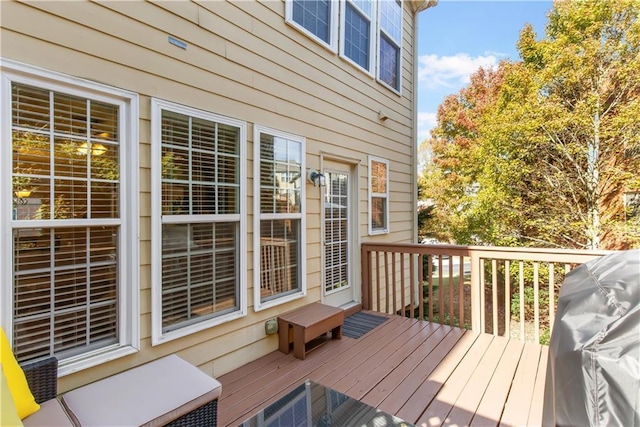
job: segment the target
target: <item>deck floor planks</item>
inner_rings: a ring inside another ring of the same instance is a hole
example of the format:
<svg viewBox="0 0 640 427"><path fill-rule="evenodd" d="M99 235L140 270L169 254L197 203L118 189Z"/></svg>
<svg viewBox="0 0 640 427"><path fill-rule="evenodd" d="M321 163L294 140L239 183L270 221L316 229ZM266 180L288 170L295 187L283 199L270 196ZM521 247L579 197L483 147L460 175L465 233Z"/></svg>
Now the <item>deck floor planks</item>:
<svg viewBox="0 0 640 427"><path fill-rule="evenodd" d="M377 352L364 359L359 362L376 368L374 370L350 370L338 381L333 384L326 383L331 387L352 397L360 400L364 394L368 390L390 372L435 331L435 325L419 322L413 328L410 334L407 333L400 335L390 342L386 344ZM365 390L356 388L360 382L364 382L361 387L365 384L369 384ZM373 384L370 384L373 376Z"/></svg>
<svg viewBox="0 0 640 427"><path fill-rule="evenodd" d="M481 336L471 332L466 332L456 344L437 365L433 371L397 412L399 417L415 425L417 420L428 407L432 404L435 397L457 367L465 358L469 354L474 355L469 351L475 344L477 338Z"/></svg>
<svg viewBox="0 0 640 427"><path fill-rule="evenodd" d="M527 425L535 426L542 425L542 421L544 398L544 393L546 378L546 371L548 359L548 352L544 347L541 352L540 362L538 365L538 371L535 386L533 392L532 404L529 413L529 417Z"/></svg>
<svg viewBox="0 0 640 427"><path fill-rule="evenodd" d="M292 389L298 384L308 378L316 381L333 371L342 372L338 368L365 352L371 347L375 348L380 343L403 332L413 325L420 325L418 321L397 316L388 321L383 323L377 331L382 335L376 337L368 335L356 340L349 338L328 341L324 345L310 353L315 355L312 362L305 364L303 360L292 358L283 358L284 362L278 369L267 373L243 389L242 406L232 406L225 401L224 386L220 403L225 405L226 413L218 415L223 421L228 422L243 421L240 416L247 408L256 411L272 402ZM323 353L331 354L331 358L322 357ZM258 387L258 383L266 385ZM219 380L224 384L223 377Z"/></svg>
<svg viewBox="0 0 640 427"><path fill-rule="evenodd" d="M445 420L445 424L462 425L466 426L470 424L493 377L497 366L496 361L501 359L507 346L509 339L502 337L493 337L489 347L476 367L473 372L467 383L461 391L451 410Z"/></svg>
<svg viewBox="0 0 640 427"><path fill-rule="evenodd" d="M402 362L394 371L379 382L371 389L367 393L361 400L371 406L377 407L397 388L403 384L410 386L409 382L418 378L418 373L424 373L424 380L431 371L424 368L418 368L429 356L435 349L443 349L452 347L453 345L462 334L459 329L453 329L447 326L441 326L422 344L419 351L415 351ZM375 376L375 370L370 373ZM450 341L451 345L447 345ZM417 388L417 384L413 389Z"/></svg>
<svg viewBox="0 0 640 427"><path fill-rule="evenodd" d="M314 370L311 374L310 379L328 386L332 386L336 382L349 373L361 366L368 355L375 354L383 348L388 348L390 343L395 339L404 335L407 331L418 330L424 326L419 322L412 319L404 319L400 321L396 318L383 324L388 324L383 335L369 335L356 340L355 344L347 351L332 358L330 363L318 369Z"/></svg>
<svg viewBox="0 0 640 427"><path fill-rule="evenodd" d="M443 329L439 325L430 323L417 334L413 336L403 345L395 349L393 353L379 361L370 359L371 363L376 363L376 370L365 371L357 378L357 382L349 381L352 377L346 375L340 382L340 386L343 387L348 395L359 400L363 399L364 395L374 388L378 383L382 382L385 378L393 373L393 381L398 383L397 376L401 373L398 369L400 365L414 354L419 347L424 345L439 329ZM346 381L346 384L341 384Z"/></svg>
<svg viewBox="0 0 640 427"><path fill-rule="evenodd" d="M509 340L504 353L488 386L472 420L469 426L476 427L483 427L491 425L497 425L502 415L505 403L510 390L515 372L521 357L524 346L524 342L516 340Z"/></svg>
<svg viewBox="0 0 640 427"><path fill-rule="evenodd" d="M411 375L410 375L389 394L378 406L382 410L393 414L397 414L403 406L407 404L411 398L417 395L417 402L408 403L420 405L424 402L423 407L426 407L425 396L429 392L424 388L428 388L427 379L450 354L453 348L465 346L460 343L470 339L476 339L472 334L468 334L461 330L458 330L447 335L440 345L435 349L419 364Z"/></svg>
<svg viewBox="0 0 640 427"><path fill-rule="evenodd" d="M505 412L504 425L540 424L547 348L512 340L503 345L503 352L491 363L504 339L445 326L390 315L390 319L359 339L344 337L340 340L327 340L325 344L309 353L307 359L303 361L276 351L218 378L223 386L218 408L218 424L237 426L261 409L272 403L307 379L329 386L324 380L328 380L351 396L412 423L423 420L420 415L446 413L426 420L433 426L439 422L468 421L474 406L478 414L473 416L472 425L497 424L503 407ZM528 401L525 409L514 403L523 399ZM490 342L483 350L483 342ZM444 406L440 398L447 398ZM465 402L470 396L474 402ZM476 366L475 371L468 366Z"/></svg>
<svg viewBox="0 0 640 427"><path fill-rule="evenodd" d="M468 355L452 368L450 376L441 382L442 386L436 395L434 400L423 414L419 416L415 422L418 426L424 424L429 425L440 425L444 423L449 413L455 404L475 370L489 348L494 337L484 334L479 336L472 347L469 351Z"/></svg>
<svg viewBox="0 0 640 427"><path fill-rule="evenodd" d="M523 356L515 374L511 390L507 398L500 426L516 426L527 425L529 413L532 404L533 392L538 369L538 365L540 360L541 346L536 344L527 343L524 347Z"/></svg>

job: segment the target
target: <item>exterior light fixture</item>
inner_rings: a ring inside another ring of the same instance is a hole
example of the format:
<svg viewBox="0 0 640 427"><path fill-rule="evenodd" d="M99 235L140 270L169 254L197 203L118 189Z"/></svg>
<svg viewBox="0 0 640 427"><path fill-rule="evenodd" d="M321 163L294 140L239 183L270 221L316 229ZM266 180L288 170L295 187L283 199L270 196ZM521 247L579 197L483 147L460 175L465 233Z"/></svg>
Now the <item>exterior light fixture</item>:
<svg viewBox="0 0 640 427"><path fill-rule="evenodd" d="M92 143L89 145L86 141L78 147L77 152L81 154L86 156L90 151L92 155L99 156L103 154L107 151L107 148L103 145L99 143Z"/></svg>
<svg viewBox="0 0 640 427"><path fill-rule="evenodd" d="M309 169L308 172L307 177L308 181L314 185L316 187L320 186L321 187L326 185L326 180L324 175L320 173L313 169Z"/></svg>

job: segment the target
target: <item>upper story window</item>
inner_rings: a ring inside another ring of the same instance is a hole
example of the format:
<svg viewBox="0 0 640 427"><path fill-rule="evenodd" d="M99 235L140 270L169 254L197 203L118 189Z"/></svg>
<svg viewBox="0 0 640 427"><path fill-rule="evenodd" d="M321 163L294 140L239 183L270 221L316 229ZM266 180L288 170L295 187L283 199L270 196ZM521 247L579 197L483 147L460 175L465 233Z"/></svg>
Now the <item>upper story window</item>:
<svg viewBox="0 0 640 427"><path fill-rule="evenodd" d="M2 100L3 139L1 159L7 167L2 173L3 200L12 200L12 207L2 205L1 223L11 241L0 246L3 288L3 325L12 331L13 349L20 362L54 355L59 359L61 375L137 351L138 338L137 185L137 95L124 91L8 62L3 65L3 87L8 89Z"/></svg>
<svg viewBox="0 0 640 427"><path fill-rule="evenodd" d="M340 56L372 76L376 76L376 80L400 95L401 89L403 17L403 8L401 0L314 0L285 0L285 17L287 22L334 52L340 47Z"/></svg>
<svg viewBox="0 0 640 427"><path fill-rule="evenodd" d="M402 30L402 5L400 0L379 0L378 4L379 14L378 43L378 69L377 76L380 81L396 91L400 93L401 81L401 52Z"/></svg>
<svg viewBox="0 0 640 427"><path fill-rule="evenodd" d="M305 144L304 138L256 125L254 125L254 180L255 184L254 193L260 196L254 197L254 264L254 309L259 310L302 296L306 292L305 279L305 216L305 166L304 162Z"/></svg>
<svg viewBox="0 0 640 427"><path fill-rule="evenodd" d="M389 233L389 161L371 156L369 160L369 234L378 234Z"/></svg>
<svg viewBox="0 0 640 427"><path fill-rule="evenodd" d="M337 19L338 13L337 2L330 0L286 0L286 21L299 29L314 39L320 42L331 50L335 52L337 47L337 32L338 24Z"/></svg>
<svg viewBox="0 0 640 427"><path fill-rule="evenodd" d="M244 156L245 126L242 122L194 109L154 99L152 103L152 130L153 182L159 183L152 191L153 214L152 219L152 268L153 325L152 338L154 344L186 335L245 314L244 278L245 264L243 201L245 197Z"/></svg>
<svg viewBox="0 0 640 427"><path fill-rule="evenodd" d="M376 3L370 0L345 0L342 2L341 15L341 51L343 56L347 58L367 72L371 74L373 67L373 60L375 56L374 46L375 24L372 18L376 15Z"/></svg>

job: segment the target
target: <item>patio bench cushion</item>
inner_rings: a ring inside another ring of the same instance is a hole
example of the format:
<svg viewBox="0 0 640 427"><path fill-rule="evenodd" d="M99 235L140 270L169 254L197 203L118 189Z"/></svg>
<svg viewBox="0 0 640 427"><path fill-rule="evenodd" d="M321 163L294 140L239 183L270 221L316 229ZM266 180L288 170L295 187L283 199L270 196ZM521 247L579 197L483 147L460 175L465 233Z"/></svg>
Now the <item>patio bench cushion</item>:
<svg viewBox="0 0 640 427"><path fill-rule="evenodd" d="M192 365L175 355L171 355L75 389L62 396L63 404L76 424L90 426L153 426L166 424L218 398L221 392L221 384Z"/></svg>
<svg viewBox="0 0 640 427"><path fill-rule="evenodd" d="M22 420L24 427L31 427L46 426L51 427L74 427L74 425L69 418L63 408L61 402L57 399L51 399L40 404L40 409L36 412Z"/></svg>

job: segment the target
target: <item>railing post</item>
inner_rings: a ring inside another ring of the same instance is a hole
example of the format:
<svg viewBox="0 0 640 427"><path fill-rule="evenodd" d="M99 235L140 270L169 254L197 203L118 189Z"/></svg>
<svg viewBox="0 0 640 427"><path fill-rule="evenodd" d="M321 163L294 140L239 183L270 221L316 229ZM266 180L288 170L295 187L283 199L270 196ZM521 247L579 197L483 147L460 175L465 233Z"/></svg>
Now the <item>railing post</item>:
<svg viewBox="0 0 640 427"><path fill-rule="evenodd" d="M371 310L371 278L370 280L371 269L370 254L366 246L362 244L361 249L361 269L362 291L362 306L364 310Z"/></svg>
<svg viewBox="0 0 640 427"><path fill-rule="evenodd" d="M482 289L480 269L482 268L481 264L481 260L477 251L471 250L470 252L471 274L471 327L474 332L478 333L482 333L484 329L481 324L483 306L481 306L481 299Z"/></svg>

